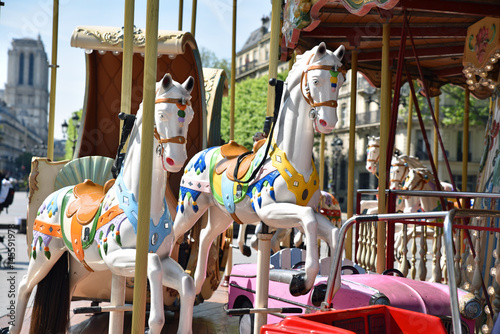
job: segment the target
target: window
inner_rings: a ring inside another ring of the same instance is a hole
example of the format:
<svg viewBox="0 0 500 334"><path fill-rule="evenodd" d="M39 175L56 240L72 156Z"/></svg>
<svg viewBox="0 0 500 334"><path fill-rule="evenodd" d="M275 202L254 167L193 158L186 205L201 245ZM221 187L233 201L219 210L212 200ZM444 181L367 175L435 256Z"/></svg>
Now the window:
<svg viewBox="0 0 500 334"><path fill-rule="evenodd" d="M20 54L19 63L19 71L18 84L23 84L24 70L24 53L22 53Z"/></svg>
<svg viewBox="0 0 500 334"><path fill-rule="evenodd" d="M29 70L28 85L33 86L34 67L34 57L33 53L31 53L29 59Z"/></svg>
<svg viewBox="0 0 500 334"><path fill-rule="evenodd" d="M463 161L463 131L458 131L457 134L457 141L456 160L459 161ZM471 162L472 153L470 150L470 136L469 138L469 146L468 159L467 161Z"/></svg>
<svg viewBox="0 0 500 334"><path fill-rule="evenodd" d="M417 157L421 160L429 160L423 137L422 131L418 130L416 133L417 140L416 151L415 156ZM432 144L429 139L429 144L432 148Z"/></svg>

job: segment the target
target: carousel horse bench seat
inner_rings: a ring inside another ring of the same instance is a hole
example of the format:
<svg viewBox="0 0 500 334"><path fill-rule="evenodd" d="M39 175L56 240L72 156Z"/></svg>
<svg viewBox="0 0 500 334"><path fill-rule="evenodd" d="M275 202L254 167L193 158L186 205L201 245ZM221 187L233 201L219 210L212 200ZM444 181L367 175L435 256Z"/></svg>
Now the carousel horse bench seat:
<svg viewBox="0 0 500 334"><path fill-rule="evenodd" d="M231 181L235 181L234 174L238 159L241 155L250 151L243 146L238 144L234 141L231 140L229 143L223 145L220 150L221 154L224 158L217 164L215 171L218 175L222 174L225 170L227 176ZM240 162L237 177L240 181L248 171L255 156L258 151L264 144L266 140L264 138L255 144L253 152L246 155Z"/></svg>

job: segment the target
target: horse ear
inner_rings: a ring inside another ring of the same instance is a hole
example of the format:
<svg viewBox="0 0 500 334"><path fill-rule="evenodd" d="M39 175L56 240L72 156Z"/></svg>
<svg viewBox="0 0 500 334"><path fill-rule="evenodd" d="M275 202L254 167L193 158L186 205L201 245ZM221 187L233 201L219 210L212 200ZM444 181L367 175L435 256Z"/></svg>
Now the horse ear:
<svg viewBox="0 0 500 334"><path fill-rule="evenodd" d="M334 51L334 55L340 60L338 61L342 60L345 53L345 47L342 45L341 45Z"/></svg>
<svg viewBox="0 0 500 334"><path fill-rule="evenodd" d="M191 76L190 75L182 85L185 90L188 91L189 95L191 93L194 87L194 78Z"/></svg>
<svg viewBox="0 0 500 334"><path fill-rule="evenodd" d="M326 48L326 44L323 42L321 42L318 46L316 53L314 59L315 57L314 61L315 61L322 58L326 53L327 49Z"/></svg>
<svg viewBox="0 0 500 334"><path fill-rule="evenodd" d="M162 86L165 91L169 90L172 86L173 82L173 80L170 74L168 72L163 78L161 82L162 82Z"/></svg>

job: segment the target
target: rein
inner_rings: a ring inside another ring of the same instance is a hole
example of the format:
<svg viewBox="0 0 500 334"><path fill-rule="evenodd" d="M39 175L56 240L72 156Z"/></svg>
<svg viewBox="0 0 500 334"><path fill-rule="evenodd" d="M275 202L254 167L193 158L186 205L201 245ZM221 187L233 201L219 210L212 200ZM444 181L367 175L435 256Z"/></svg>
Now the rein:
<svg viewBox="0 0 500 334"><path fill-rule="evenodd" d="M335 73L337 70L337 66L321 65L309 65L303 72L301 78L301 82L300 86L301 92L303 96L306 101L313 109L316 107L325 106L335 108L337 107L337 100L330 100L318 102L315 101L311 94L308 82L307 73L312 70L323 70L332 71L333 68ZM315 54L312 54L306 63L309 63ZM305 89L304 86L304 80L305 82Z"/></svg>
<svg viewBox="0 0 500 334"><path fill-rule="evenodd" d="M401 178L400 180L391 178L389 182L397 182L401 185L406 177L405 175L407 175L407 170L410 168L406 165L408 164L398 164L400 163L390 166L393 167L405 167L403 173L401 174Z"/></svg>

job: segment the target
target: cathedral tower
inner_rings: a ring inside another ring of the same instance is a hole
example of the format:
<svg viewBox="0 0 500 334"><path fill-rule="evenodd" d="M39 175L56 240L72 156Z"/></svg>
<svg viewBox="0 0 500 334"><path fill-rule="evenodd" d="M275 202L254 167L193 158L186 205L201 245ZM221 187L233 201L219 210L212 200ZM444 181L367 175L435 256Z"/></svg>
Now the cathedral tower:
<svg viewBox="0 0 500 334"><path fill-rule="evenodd" d="M48 130L48 102L49 98L48 85L48 79L49 73L47 57L43 44L39 36L37 40L26 38L12 40L12 48L8 52L8 70L7 83L5 86L5 100L7 104L15 113L19 121L23 124L45 142L47 142Z"/></svg>

